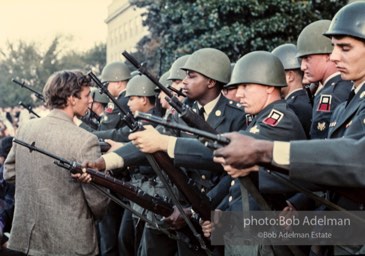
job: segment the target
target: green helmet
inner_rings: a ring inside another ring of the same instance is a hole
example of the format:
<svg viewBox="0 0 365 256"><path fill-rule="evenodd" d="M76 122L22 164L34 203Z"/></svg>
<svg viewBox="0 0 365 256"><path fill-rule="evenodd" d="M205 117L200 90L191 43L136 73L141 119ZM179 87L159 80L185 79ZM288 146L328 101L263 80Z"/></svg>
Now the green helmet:
<svg viewBox="0 0 365 256"><path fill-rule="evenodd" d="M166 87L170 86L171 85L171 81L167 78L170 76L170 71L165 72L159 79L159 82Z"/></svg>
<svg viewBox="0 0 365 256"><path fill-rule="evenodd" d="M350 36L362 39L363 41L365 38L365 2L363 1L355 2L347 5L343 7L337 12L332 21L328 30L324 35L329 37L338 35L341 36Z"/></svg>
<svg viewBox="0 0 365 256"><path fill-rule="evenodd" d="M171 80L182 80L185 78L186 74L186 72L181 69L185 64L190 55L184 55L175 60L170 69L170 74L168 78L166 79Z"/></svg>
<svg viewBox="0 0 365 256"><path fill-rule="evenodd" d="M301 65L298 58L296 57L297 51L296 46L293 44L284 44L275 48L272 52L272 54L279 58L283 65L285 70L298 69L300 69Z"/></svg>
<svg viewBox="0 0 365 256"><path fill-rule="evenodd" d="M170 71L165 72L159 79L159 82L165 87L166 87L170 86L172 82L169 79L168 81L169 74L170 76ZM159 92L160 90L157 86L155 89L155 92Z"/></svg>
<svg viewBox="0 0 365 256"><path fill-rule="evenodd" d="M234 67L232 74L230 83L225 86L225 88L242 84L258 84L271 86L276 87L283 87L287 86L286 81L284 68L280 60L270 52L262 51L255 51L245 55L238 60Z"/></svg>
<svg viewBox="0 0 365 256"><path fill-rule="evenodd" d="M299 36L297 40L297 58L303 57L308 55L319 54L330 54L333 48L332 45L331 40L322 34L327 31L330 25L331 21L329 20L320 20L312 23L306 26L302 31Z"/></svg>
<svg viewBox="0 0 365 256"><path fill-rule="evenodd" d="M101 94L99 90L97 88L94 87L90 89L91 93L90 93L92 98L94 102L99 102L103 104L105 104L109 103L109 99L107 95L105 94Z"/></svg>
<svg viewBox="0 0 365 256"><path fill-rule="evenodd" d="M114 62L107 64L102 71L101 77L102 81L109 82L115 82L129 80L131 77L130 70L126 64L122 62Z"/></svg>
<svg viewBox="0 0 365 256"><path fill-rule="evenodd" d="M131 78L127 84L126 91L126 97L133 96L155 96L155 85L149 78L144 75L137 75L132 78L132 80Z"/></svg>
<svg viewBox="0 0 365 256"><path fill-rule="evenodd" d="M221 51L213 48L202 48L202 49L195 51L188 59L185 64L181 69L185 70L189 70L197 72L209 78L225 84L229 82L230 74L231 70L230 65L230 61L227 55Z"/></svg>

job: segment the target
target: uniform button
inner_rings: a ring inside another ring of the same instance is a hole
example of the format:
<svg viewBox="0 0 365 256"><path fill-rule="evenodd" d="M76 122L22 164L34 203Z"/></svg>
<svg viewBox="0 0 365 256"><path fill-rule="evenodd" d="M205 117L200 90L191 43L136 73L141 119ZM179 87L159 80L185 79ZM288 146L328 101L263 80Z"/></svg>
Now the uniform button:
<svg viewBox="0 0 365 256"><path fill-rule="evenodd" d="M233 198L232 196L229 196L229 200L228 198L229 202L231 202Z"/></svg>
<svg viewBox="0 0 365 256"><path fill-rule="evenodd" d="M231 182L231 186L234 186L235 182L233 179Z"/></svg>
<svg viewBox="0 0 365 256"><path fill-rule="evenodd" d="M201 188L201 192L205 192L205 189L203 188Z"/></svg>
<svg viewBox="0 0 365 256"><path fill-rule="evenodd" d="M203 175L200 177L204 180L207 178L205 177L207 176Z"/></svg>

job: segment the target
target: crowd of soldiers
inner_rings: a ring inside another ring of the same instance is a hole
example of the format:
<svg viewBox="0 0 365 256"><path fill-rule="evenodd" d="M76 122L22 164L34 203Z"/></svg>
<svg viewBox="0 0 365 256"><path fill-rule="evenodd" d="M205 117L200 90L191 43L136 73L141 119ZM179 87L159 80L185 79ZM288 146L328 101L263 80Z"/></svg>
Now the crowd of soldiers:
<svg viewBox="0 0 365 256"><path fill-rule="evenodd" d="M350 211L363 211L363 203L330 190L326 186L346 188L362 188L362 150L365 121L363 101L365 94L365 1L360 1L344 6L331 20L318 20L306 26L298 36L296 45L289 43L278 46L272 52L262 51L249 52L233 64L224 52L213 48L203 48L175 60L168 71L159 78L159 88L143 68L138 72L131 72L124 62L113 62L105 66L99 79L76 70L55 72L48 80L43 91L46 106L51 110L47 116L30 120L19 127L9 154L4 164L4 179L10 183L15 183L15 209L6 253L17 255L272 255L349 255L365 253L365 246L340 244L323 246L279 246L267 244L236 244L229 232L224 235L224 245L210 244L216 223L211 218L211 212L239 212L269 210L279 214L301 211L322 211L326 209L321 202L278 181L267 170L281 170L281 174L287 181L294 180L301 185L314 184L322 188L315 191L315 195ZM41 149L73 162L68 168L72 174L64 170L66 164L62 159L56 166L49 156L36 150ZM205 132L217 139L212 141L203 140L204 136L193 131ZM107 152L100 152L100 146L106 142L110 147ZM89 170L98 170L102 178ZM93 79L97 86L90 89ZM196 128L187 133L184 128Z"/></svg>

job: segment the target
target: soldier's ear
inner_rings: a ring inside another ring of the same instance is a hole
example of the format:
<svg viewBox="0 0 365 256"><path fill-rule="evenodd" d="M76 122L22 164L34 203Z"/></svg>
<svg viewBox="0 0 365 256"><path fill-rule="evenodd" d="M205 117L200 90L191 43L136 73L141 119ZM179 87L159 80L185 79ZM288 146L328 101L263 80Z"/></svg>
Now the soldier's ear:
<svg viewBox="0 0 365 256"><path fill-rule="evenodd" d="M212 79L208 79L208 88L212 88L216 86L217 82L216 81Z"/></svg>

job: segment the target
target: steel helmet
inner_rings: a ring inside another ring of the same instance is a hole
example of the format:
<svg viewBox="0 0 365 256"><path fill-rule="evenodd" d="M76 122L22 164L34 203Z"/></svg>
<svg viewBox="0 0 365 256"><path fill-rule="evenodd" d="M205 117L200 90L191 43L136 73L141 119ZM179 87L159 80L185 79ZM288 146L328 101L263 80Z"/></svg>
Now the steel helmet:
<svg viewBox="0 0 365 256"><path fill-rule="evenodd" d="M186 72L185 71L181 69L185 64L190 55L185 55L175 60L170 69L170 74L167 79L170 80L182 80L185 78L186 74Z"/></svg>
<svg viewBox="0 0 365 256"><path fill-rule="evenodd" d="M333 19L328 30L323 34L329 37L338 35L343 36L351 36L365 40L365 1L360 1L358 2L354 2L343 7L336 13Z"/></svg>
<svg viewBox="0 0 365 256"><path fill-rule="evenodd" d="M109 103L109 99L107 95L103 93L104 94L101 94L98 88L93 87L92 89L91 87L90 93L92 98L94 102L99 102L105 104Z"/></svg>
<svg viewBox="0 0 365 256"><path fill-rule="evenodd" d="M230 65L230 61L227 55L221 51L213 48L202 48L202 49L195 51L188 59L185 64L182 68L184 70L189 70L197 72L209 78L225 84L229 82L231 69Z"/></svg>
<svg viewBox="0 0 365 256"><path fill-rule="evenodd" d="M127 84L126 91L126 97L133 96L155 96L155 85L149 78L144 75L136 75L129 80Z"/></svg>
<svg viewBox="0 0 365 256"><path fill-rule="evenodd" d="M164 73L159 79L159 81L162 85L166 87L170 86L172 82L167 78L170 76L170 71L168 71Z"/></svg>
<svg viewBox="0 0 365 256"><path fill-rule="evenodd" d="M235 65L232 74L230 83L225 86L225 88L242 84L258 84L271 86L276 87L283 87L287 86L286 84L285 71L283 66L280 60L270 52L262 51L255 51L245 55L238 60Z"/></svg>
<svg viewBox="0 0 365 256"><path fill-rule="evenodd" d="M101 76L102 81L107 82L115 82L129 80L131 77L130 70L126 64L122 62L114 62L107 64L102 71Z"/></svg>
<svg viewBox="0 0 365 256"><path fill-rule="evenodd" d="M330 25L331 21L329 20L320 20L312 23L306 26L302 31L299 36L297 40L297 57L303 57L308 55L321 54L329 54L332 52L333 48L331 40L322 34L327 31Z"/></svg>
<svg viewBox="0 0 365 256"><path fill-rule="evenodd" d="M279 58L283 65L285 70L298 69L300 69L301 65L298 58L296 57L297 51L296 46L293 44L284 44L275 48L272 52L272 54Z"/></svg>

